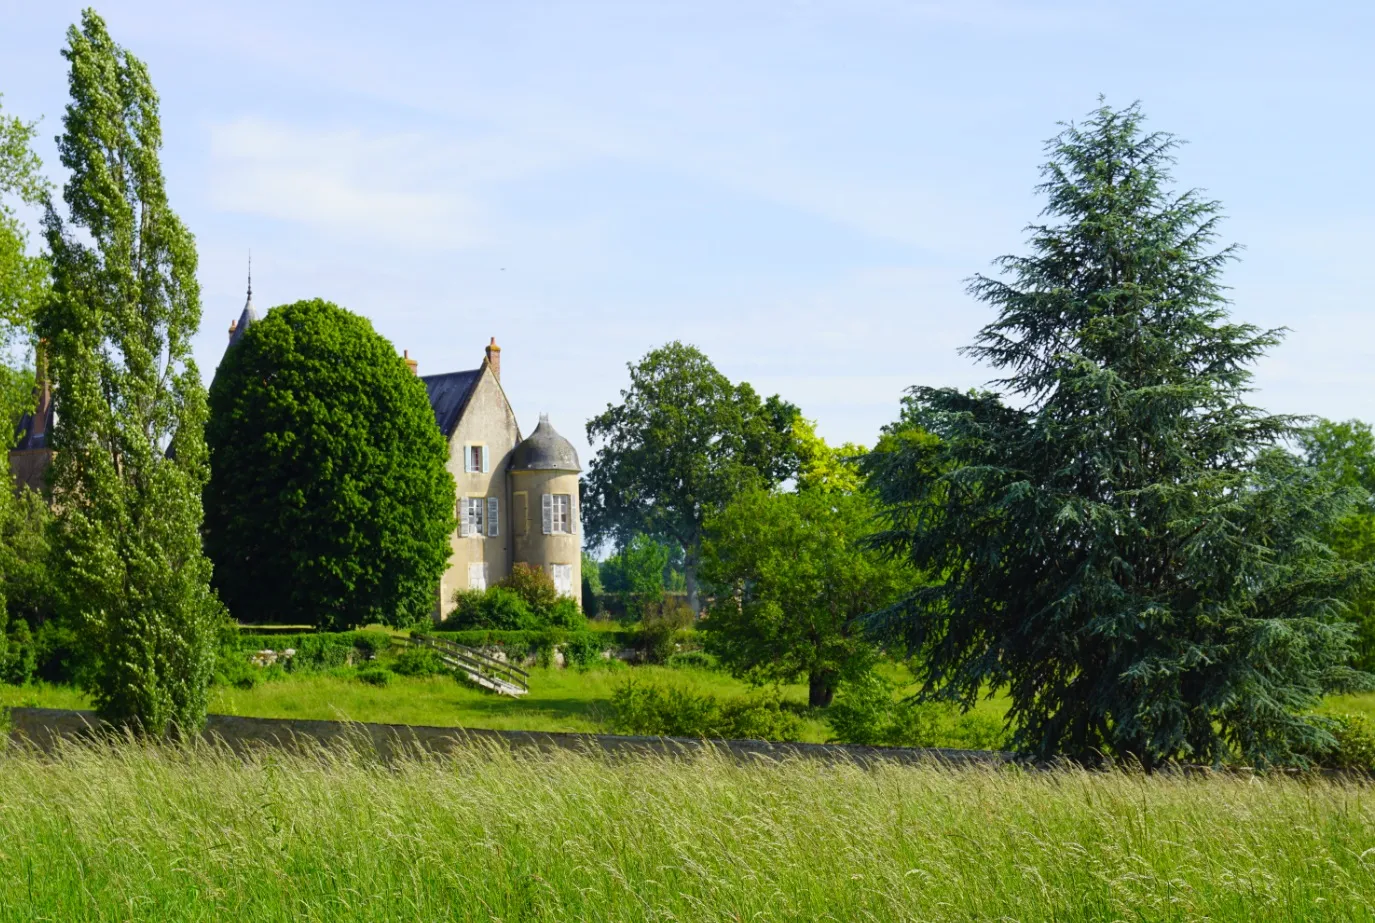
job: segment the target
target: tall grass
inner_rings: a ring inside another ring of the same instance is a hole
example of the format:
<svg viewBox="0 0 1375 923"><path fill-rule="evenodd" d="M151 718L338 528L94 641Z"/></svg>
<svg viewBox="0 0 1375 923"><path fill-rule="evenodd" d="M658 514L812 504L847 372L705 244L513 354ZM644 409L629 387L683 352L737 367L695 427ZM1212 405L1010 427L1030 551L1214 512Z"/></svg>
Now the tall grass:
<svg viewBox="0 0 1375 923"><path fill-rule="evenodd" d="M712 756L683 760L562 754L517 756L486 749L383 766L358 753L263 754L243 760L208 748L183 751L129 744L104 749L69 746L55 760L15 751L0 758L0 920L1094 920L1375 920L1375 804L1368 789L1355 783L1221 777L1200 779L886 766L871 768L803 762L742 766Z"/></svg>

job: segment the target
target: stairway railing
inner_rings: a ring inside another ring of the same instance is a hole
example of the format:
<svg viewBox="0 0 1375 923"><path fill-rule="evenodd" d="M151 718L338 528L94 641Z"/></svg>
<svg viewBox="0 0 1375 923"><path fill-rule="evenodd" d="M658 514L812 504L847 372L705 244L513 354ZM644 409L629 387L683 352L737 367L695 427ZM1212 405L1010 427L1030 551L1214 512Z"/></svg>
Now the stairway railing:
<svg viewBox="0 0 1375 923"><path fill-rule="evenodd" d="M409 640L414 645L435 650L442 658L456 662L456 666L471 674L488 680L507 684L519 690L521 694L528 692L528 672L507 662L500 660L468 646L426 635L412 635Z"/></svg>

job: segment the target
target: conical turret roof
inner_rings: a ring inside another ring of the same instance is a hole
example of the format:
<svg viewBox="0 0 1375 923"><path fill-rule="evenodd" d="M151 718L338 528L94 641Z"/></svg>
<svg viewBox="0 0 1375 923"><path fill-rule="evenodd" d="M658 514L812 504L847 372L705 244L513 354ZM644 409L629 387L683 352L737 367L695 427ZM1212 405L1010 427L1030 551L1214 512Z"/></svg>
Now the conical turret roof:
<svg viewBox="0 0 1375 923"><path fill-rule="evenodd" d="M575 472L581 471L576 451L570 442L556 432L550 423L547 415L541 415L539 424L529 437L520 443L512 454L509 465L512 470L553 470Z"/></svg>

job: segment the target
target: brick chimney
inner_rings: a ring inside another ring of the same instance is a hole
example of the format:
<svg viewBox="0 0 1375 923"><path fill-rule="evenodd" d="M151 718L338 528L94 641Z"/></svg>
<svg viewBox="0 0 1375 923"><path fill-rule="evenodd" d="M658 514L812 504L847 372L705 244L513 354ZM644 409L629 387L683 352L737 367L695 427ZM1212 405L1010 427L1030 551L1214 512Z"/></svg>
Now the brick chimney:
<svg viewBox="0 0 1375 923"><path fill-rule="evenodd" d="M501 348L495 343L495 337L492 337L490 342L485 350L487 363L496 379L500 381L500 370Z"/></svg>
<svg viewBox="0 0 1375 923"><path fill-rule="evenodd" d="M237 328L237 320L231 320L228 330L228 336L231 343Z"/></svg>
<svg viewBox="0 0 1375 923"><path fill-rule="evenodd" d="M418 375L418 362L415 360L410 358L409 355L408 350L403 350L403 359L413 375Z"/></svg>

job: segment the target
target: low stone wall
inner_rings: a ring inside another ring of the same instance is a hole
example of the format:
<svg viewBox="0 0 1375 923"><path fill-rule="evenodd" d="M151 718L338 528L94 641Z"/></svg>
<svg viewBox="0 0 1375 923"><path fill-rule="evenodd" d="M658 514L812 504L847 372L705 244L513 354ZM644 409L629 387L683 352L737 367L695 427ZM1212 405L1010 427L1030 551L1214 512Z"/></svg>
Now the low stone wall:
<svg viewBox="0 0 1375 923"><path fill-rule="evenodd" d="M265 747L306 752L324 746L346 746L373 752L386 759L407 753L444 753L472 746L496 746L517 751L549 752L562 750L619 755L690 756L712 751L740 761L798 759L870 763L877 761L955 765L1000 764L1012 760L1010 753L945 749L883 748L838 745L664 738L358 723L311 720L251 718L211 714L203 736L240 754ZM61 740L76 741L98 738L107 730L90 711L32 708L10 709L11 741L50 753Z"/></svg>

